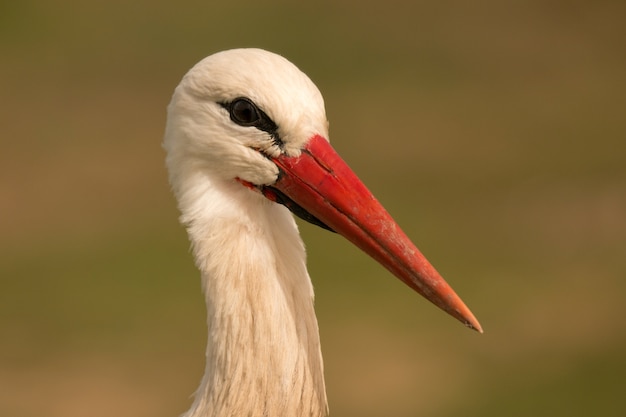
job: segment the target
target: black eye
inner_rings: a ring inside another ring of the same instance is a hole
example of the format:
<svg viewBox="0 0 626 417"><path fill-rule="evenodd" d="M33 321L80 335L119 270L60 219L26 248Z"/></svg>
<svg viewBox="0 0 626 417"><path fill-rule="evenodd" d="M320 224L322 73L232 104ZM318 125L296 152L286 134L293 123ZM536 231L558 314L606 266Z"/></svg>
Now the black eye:
<svg viewBox="0 0 626 417"><path fill-rule="evenodd" d="M240 125L245 126L251 126L255 125L259 122L260 118L259 111L255 105L250 101L244 98L240 98L233 101L230 106L230 114L231 120Z"/></svg>
<svg viewBox="0 0 626 417"><path fill-rule="evenodd" d="M243 97L239 97L230 102L225 102L219 103L222 107L228 110L230 115L231 120L241 126L248 127L253 127L268 133L271 137L272 141L278 146L282 148L283 144L278 132L278 127L270 118L270 117L259 108L250 99Z"/></svg>

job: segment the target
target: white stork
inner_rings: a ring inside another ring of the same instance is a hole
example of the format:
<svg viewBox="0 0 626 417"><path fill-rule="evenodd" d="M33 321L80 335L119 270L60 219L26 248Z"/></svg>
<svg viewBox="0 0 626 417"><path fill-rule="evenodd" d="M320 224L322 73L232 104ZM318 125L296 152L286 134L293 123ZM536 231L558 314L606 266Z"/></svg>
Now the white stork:
<svg viewBox="0 0 626 417"><path fill-rule="evenodd" d="M201 61L186 74L176 89L169 105L164 142L171 185L192 245L196 264L200 271L207 308L208 339L205 373L187 417L320 417L328 414L318 328L313 303L313 289L305 264L305 250L290 210L306 220L342 235L375 259L405 283L469 327L481 331L479 322L328 143L328 126L322 96L310 79L295 66L281 56L259 49L235 49L214 54Z"/></svg>

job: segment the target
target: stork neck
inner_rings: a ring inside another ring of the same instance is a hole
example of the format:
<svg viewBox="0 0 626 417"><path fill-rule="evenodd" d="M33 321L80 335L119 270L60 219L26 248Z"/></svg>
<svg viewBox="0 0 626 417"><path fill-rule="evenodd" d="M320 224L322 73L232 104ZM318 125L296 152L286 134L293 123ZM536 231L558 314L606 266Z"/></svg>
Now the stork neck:
<svg viewBox="0 0 626 417"><path fill-rule="evenodd" d="M240 186L238 203L224 210L228 204L212 204L221 209L202 219L195 219L188 227L197 263L200 269L207 306L208 339L205 374L192 407L185 417L274 417L295 416L320 417L328 414L317 323L313 307L313 289L306 269L304 248L291 214L284 208L268 201L251 191Z"/></svg>

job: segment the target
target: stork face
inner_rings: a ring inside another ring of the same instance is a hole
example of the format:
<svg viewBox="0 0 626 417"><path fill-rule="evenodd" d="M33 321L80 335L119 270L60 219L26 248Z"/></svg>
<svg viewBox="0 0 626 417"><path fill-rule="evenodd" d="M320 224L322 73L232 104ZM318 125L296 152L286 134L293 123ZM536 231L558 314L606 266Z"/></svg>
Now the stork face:
<svg viewBox="0 0 626 417"><path fill-rule="evenodd" d="M244 182L260 186L275 183L280 171L270 158L282 155L297 156L309 138L317 134L328 138L328 128L322 96L311 80L294 65L281 56L259 49L236 49L221 52L210 56L201 61L190 70L176 89L168 110L168 118L164 146L168 153L168 166L174 187L176 174L181 165L191 164L204 170L211 176L228 180L237 178Z"/></svg>
<svg viewBox="0 0 626 417"><path fill-rule="evenodd" d="M328 129L322 96L310 79L283 57L258 49L237 49L218 53L205 58L190 70L176 89L168 110L168 118L164 143L172 186L179 199L179 206L201 198L203 182L221 181L228 184L233 195L248 188L273 201L285 205L293 212L308 221L339 233L375 259L409 286L470 327L480 331L480 325L466 306L409 239L354 173L328 144ZM192 215L182 216L189 221L203 209L196 204Z"/></svg>

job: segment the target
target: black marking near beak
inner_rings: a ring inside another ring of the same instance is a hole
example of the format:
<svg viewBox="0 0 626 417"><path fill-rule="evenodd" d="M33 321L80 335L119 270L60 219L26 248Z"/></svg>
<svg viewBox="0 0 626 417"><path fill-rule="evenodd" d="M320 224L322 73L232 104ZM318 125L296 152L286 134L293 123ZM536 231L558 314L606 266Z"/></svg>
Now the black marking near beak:
<svg viewBox="0 0 626 417"><path fill-rule="evenodd" d="M259 188L263 195L270 200L283 205L289 209L294 214L300 218L312 224L332 232L336 233L334 230L316 217L311 214L305 209L292 200L285 194L279 190L270 186L263 186Z"/></svg>

